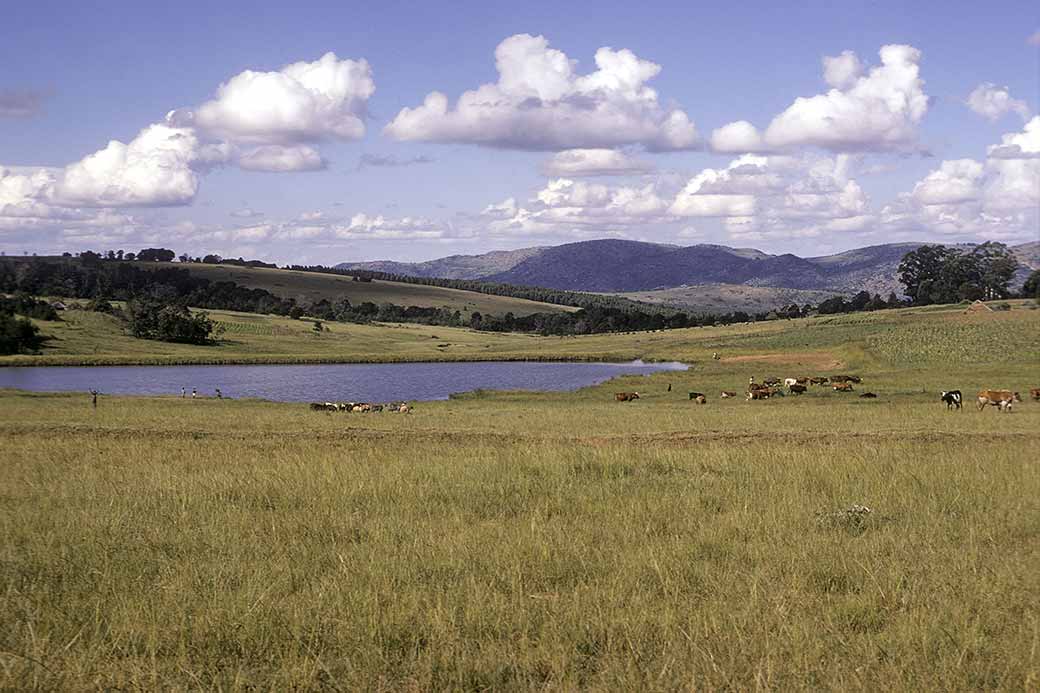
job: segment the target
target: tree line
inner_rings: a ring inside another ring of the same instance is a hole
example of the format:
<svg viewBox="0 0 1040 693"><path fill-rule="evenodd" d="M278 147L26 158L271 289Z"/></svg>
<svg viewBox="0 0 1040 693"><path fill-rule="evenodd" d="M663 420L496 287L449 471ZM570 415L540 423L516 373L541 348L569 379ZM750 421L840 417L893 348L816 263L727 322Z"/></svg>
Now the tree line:
<svg viewBox="0 0 1040 693"><path fill-rule="evenodd" d="M900 280L913 305L926 305L978 300L993 300L1011 297L1010 284L1019 265L1013 253L1004 244L997 242L988 242L965 249L936 245L925 245L904 255L898 269Z"/></svg>

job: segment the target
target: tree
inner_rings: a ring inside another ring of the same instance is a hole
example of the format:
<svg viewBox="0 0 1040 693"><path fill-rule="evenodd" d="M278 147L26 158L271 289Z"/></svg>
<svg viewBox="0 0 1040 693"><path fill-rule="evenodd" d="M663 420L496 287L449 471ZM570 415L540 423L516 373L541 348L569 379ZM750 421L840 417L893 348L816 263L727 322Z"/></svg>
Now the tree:
<svg viewBox="0 0 1040 693"><path fill-rule="evenodd" d="M913 251L908 252L903 258L898 268L899 278L905 288L905 292L916 305L926 305L933 302L932 293L936 285L941 282L944 266L950 254L949 249L939 245L925 245Z"/></svg>
<svg viewBox="0 0 1040 693"><path fill-rule="evenodd" d="M1034 270L1026 280L1022 288L1022 297L1027 298L1033 298L1038 301L1040 301L1040 270Z"/></svg>
<svg viewBox="0 0 1040 693"><path fill-rule="evenodd" d="M206 264L219 264L222 260L221 256L214 254L208 254L203 257L202 262Z"/></svg>
<svg viewBox="0 0 1040 693"><path fill-rule="evenodd" d="M986 242L974 248L971 253L977 260L979 268L981 288L985 298L990 300L1007 297L1010 293L1008 287L1018 267L1018 263L1014 255L1006 245L998 242Z"/></svg>
<svg viewBox="0 0 1040 693"><path fill-rule="evenodd" d="M159 301L145 298L130 301L127 306L127 316L131 332L134 337L162 341L195 344L206 344L210 342L210 335L214 328L214 323L210 321L206 313L192 313L184 304L165 304Z"/></svg>
<svg viewBox="0 0 1040 693"><path fill-rule="evenodd" d="M27 319L23 318L16 318L12 313L0 312L0 354L14 354L26 352L36 352L45 340L40 334L38 328Z"/></svg>
<svg viewBox="0 0 1040 693"><path fill-rule="evenodd" d="M871 301L872 298L870 293L864 290L856 294L851 300L849 304L849 310L858 312L865 310L867 306Z"/></svg>
<svg viewBox="0 0 1040 693"><path fill-rule="evenodd" d="M819 304L817 311L821 314L832 314L848 312L849 310L849 305L842 296L837 296L825 300Z"/></svg>
<svg viewBox="0 0 1040 693"><path fill-rule="evenodd" d="M174 251L163 248L147 248L140 251L137 255L137 259L141 261L157 262L172 262L175 257Z"/></svg>
<svg viewBox="0 0 1040 693"><path fill-rule="evenodd" d="M134 261L138 258L136 258L136 254L132 252L129 252L125 254L124 259L128 261Z"/></svg>

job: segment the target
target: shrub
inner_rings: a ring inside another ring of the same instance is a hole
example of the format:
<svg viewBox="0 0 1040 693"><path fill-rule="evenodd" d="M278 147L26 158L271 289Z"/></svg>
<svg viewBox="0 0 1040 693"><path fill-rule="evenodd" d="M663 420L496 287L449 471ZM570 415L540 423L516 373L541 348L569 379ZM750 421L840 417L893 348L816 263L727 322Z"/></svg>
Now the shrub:
<svg viewBox="0 0 1040 693"><path fill-rule="evenodd" d="M131 332L137 338L192 344L206 344L210 342L210 336L214 328L214 324L205 313L193 313L183 304L164 304L153 300L139 299L130 302L127 307L127 317Z"/></svg>
<svg viewBox="0 0 1040 693"><path fill-rule="evenodd" d="M0 312L0 354L16 354L37 351L45 339L39 332L38 328L25 318L17 318L10 312Z"/></svg>

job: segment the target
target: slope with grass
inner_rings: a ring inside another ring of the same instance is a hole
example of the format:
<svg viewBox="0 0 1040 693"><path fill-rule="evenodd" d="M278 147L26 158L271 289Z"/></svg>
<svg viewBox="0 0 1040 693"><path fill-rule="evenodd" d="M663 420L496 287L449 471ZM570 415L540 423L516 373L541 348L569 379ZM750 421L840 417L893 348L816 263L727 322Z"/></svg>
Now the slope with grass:
<svg viewBox="0 0 1040 693"><path fill-rule="evenodd" d="M973 367L1002 364L1028 356L1040 363L1040 311L1027 309L1029 302L1013 301L1011 311L965 314L962 306L943 306L651 332L611 333L571 337L544 337L520 333L500 333L410 324L379 324L365 325L326 323L322 333L315 332L311 321L226 311L207 311L223 331L215 345L200 346L140 340L123 333L121 322L107 315L78 310L64 311L61 321L34 321L49 338L40 355L0 356L0 365L65 365L392 362L506 360L584 360L623 361L637 359L702 363L717 351L725 358L763 358L767 362L800 361L808 354L826 354L826 362L856 367L903 368L908 362Z"/></svg>
<svg viewBox="0 0 1040 693"><path fill-rule="evenodd" d="M474 312L499 315L511 312L519 316L533 313L575 311L575 308L521 299L439 287L388 281L356 282L349 276L268 268L251 268L232 265L211 265L196 263L138 263L134 265L144 268L167 267L186 269L195 275L214 281L231 281L244 287L264 289L279 297L310 303L323 299L335 301L346 297L354 306L367 301L377 304L388 303L404 306L435 307L461 311L464 315Z"/></svg>
<svg viewBox="0 0 1040 693"><path fill-rule="evenodd" d="M937 390L1038 386L1040 310L968 315L958 309L934 308L693 330L555 340L554 348L589 357L608 347L692 361L692 370L621 379L572 393L476 392L450 401L417 403L411 415L312 413L306 406L245 400L103 397L95 410L85 394L0 393L0 689L438 690L747 690L752 689L1033 690L1040 681L1037 659L1040 592L1040 472L1035 462L1040 404L1026 400L1011 413L944 410ZM741 390L748 379L838 371L858 371L876 401L814 387L807 395L757 402L718 399L720 389ZM406 344L391 327L371 327L374 344ZM637 402L616 404L613 391L639 390ZM546 353L553 340L530 337L530 353ZM705 407L687 400L690 389L709 394ZM517 335L500 335L510 349L522 349ZM259 335L241 338L260 349Z"/></svg>

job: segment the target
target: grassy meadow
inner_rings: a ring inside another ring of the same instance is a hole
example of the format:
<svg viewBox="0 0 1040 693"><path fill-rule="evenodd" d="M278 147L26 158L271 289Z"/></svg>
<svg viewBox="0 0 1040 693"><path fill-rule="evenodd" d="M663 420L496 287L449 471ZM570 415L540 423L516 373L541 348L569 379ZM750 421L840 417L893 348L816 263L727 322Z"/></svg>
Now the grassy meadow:
<svg viewBox="0 0 1040 693"><path fill-rule="evenodd" d="M1026 392L1040 385L1040 310L972 315L946 308L647 333L555 339L417 327L373 326L366 348L358 326L344 326L343 350L374 348L405 357L437 355L438 343L458 343L460 352L596 358L610 354L688 361L690 371L626 377L571 393L477 392L446 401L416 403L412 414L329 414L293 404L246 400L103 397L95 411L84 393L0 392L0 687L11 690L800 690L1036 690L1040 685L1040 566L1040 407ZM742 391L748 379L842 372L864 376L855 394L815 388L803 396L756 402L718 399L720 389ZM308 335L243 333L237 354L277 354L293 341L308 355ZM1011 414L973 410L971 394L982 387L1010 387L1025 395ZM946 412L937 391L951 387L969 395L965 410ZM93 343L120 355L101 333L66 352L76 356ZM612 393L640 391L637 402L615 403ZM690 389L709 394L704 407L687 400Z"/></svg>

